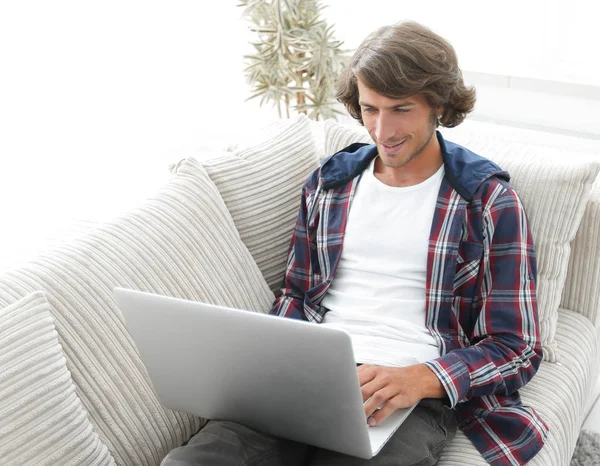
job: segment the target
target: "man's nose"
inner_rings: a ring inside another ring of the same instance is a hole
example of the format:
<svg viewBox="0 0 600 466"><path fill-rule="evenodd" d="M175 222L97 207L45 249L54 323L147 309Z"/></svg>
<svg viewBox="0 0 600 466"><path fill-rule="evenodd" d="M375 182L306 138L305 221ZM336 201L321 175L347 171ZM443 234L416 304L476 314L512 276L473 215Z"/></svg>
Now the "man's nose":
<svg viewBox="0 0 600 466"><path fill-rule="evenodd" d="M396 134L397 129L392 117L391 119L389 115L385 115L382 111L378 116L376 123L376 128L375 135L378 142L384 142L388 140L393 139Z"/></svg>

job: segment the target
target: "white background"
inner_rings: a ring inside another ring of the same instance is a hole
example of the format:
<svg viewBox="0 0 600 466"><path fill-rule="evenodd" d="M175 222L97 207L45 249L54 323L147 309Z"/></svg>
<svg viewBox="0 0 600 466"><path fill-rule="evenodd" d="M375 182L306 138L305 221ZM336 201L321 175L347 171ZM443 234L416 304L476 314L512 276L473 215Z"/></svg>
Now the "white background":
<svg viewBox="0 0 600 466"><path fill-rule="evenodd" d="M502 2L490 2L471 0L437 1L350 0L330 0L324 15L334 21L338 38L345 40L347 47L355 48L366 34L383 25L406 19L412 19L423 23L450 41L456 49L462 69L472 71L600 86L600 60L596 59L599 53L600 39L598 20L600 9L597 2L590 0L506 0Z"/></svg>
<svg viewBox="0 0 600 466"><path fill-rule="evenodd" d="M274 120L277 116L269 107L259 108L255 101L244 102L250 91L242 75L244 53L249 52L250 33L234 1L175 0L171 1L0 0L0 270L32 255L74 219L102 222L151 193L166 176L168 164L190 155L200 156L205 148L223 148L245 138L254 126ZM599 40L595 2L545 0L491 2L459 1L406 2L383 0L330 0L324 14L348 49L354 48L374 28L404 19L417 19L449 39L457 50L463 70L600 86Z"/></svg>

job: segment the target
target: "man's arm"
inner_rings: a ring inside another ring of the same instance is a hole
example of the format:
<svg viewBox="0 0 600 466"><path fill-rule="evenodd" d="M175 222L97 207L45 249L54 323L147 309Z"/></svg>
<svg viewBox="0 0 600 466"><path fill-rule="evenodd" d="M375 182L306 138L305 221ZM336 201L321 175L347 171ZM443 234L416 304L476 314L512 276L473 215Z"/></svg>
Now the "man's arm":
<svg viewBox="0 0 600 466"><path fill-rule="evenodd" d="M304 294L312 285L312 270L308 229L309 214L308 210L314 200L314 189L318 183L318 171L314 171L310 176L302 189L301 204L296 224L288 253L286 269L281 290L282 294L273 302L270 314L303 320L307 320L304 311Z"/></svg>
<svg viewBox="0 0 600 466"><path fill-rule="evenodd" d="M480 272L482 278L478 292L477 307L473 310L476 318L473 332L470 336L471 347L453 350L426 364L437 376L444 388L452 406L471 398L495 394L510 395L529 382L539 367L542 355L539 333L535 280L537 273L533 241L524 209L515 191L509 188L486 206L483 215L484 241L484 255Z"/></svg>

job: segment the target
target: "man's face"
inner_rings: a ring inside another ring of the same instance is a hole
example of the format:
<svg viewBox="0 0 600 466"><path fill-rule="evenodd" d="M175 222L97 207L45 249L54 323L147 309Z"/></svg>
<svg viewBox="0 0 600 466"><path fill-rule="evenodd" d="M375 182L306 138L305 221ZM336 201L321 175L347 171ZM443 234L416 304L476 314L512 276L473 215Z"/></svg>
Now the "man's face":
<svg viewBox="0 0 600 466"><path fill-rule="evenodd" d="M377 146L379 155L384 165L393 168L401 168L417 157L428 145L435 135L437 113L435 109L431 108L423 95L416 95L401 99L391 99L381 95L365 86L358 80L359 101L364 125Z"/></svg>

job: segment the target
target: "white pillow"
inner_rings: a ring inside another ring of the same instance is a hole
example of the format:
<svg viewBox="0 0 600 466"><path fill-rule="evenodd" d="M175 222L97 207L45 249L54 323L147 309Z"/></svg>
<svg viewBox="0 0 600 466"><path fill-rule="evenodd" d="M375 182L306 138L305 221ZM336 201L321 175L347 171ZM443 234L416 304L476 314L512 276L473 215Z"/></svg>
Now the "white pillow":
<svg viewBox="0 0 600 466"><path fill-rule="evenodd" d="M537 292L541 339L545 359L556 363L558 356L555 338L558 310L569 264L570 246L578 230L586 206L591 196L592 186L600 168L600 161L591 156L566 152L555 148L523 143L511 142L508 133L505 139L497 134L484 134L480 131L469 131L461 127L454 130L443 130L445 137L495 162L511 175L511 184L520 196L528 216L536 249L538 272ZM372 142L364 127L343 126L329 120L325 126L325 146L330 153L334 153L354 142Z"/></svg>
<svg viewBox="0 0 600 466"><path fill-rule="evenodd" d="M221 193L243 241L249 250L273 292L278 292L283 279L288 250L299 210L302 185L310 173L318 167L318 156L310 121L306 116L301 115L294 119L280 121L256 135L250 145L238 145L231 155L201 162Z"/></svg>
<svg viewBox="0 0 600 466"><path fill-rule="evenodd" d="M571 245L572 249L569 264L565 288L561 301L561 307L576 311L589 318L596 326L600 326L600 202L600 176L593 185L592 196L586 207L586 211L575 239ZM600 159L600 154L596 156Z"/></svg>
<svg viewBox="0 0 600 466"><path fill-rule="evenodd" d="M371 144L374 142L365 128L357 123L358 124L348 124L342 125L333 120L325 120L325 137L324 144L325 152L324 156L329 156L334 154L353 143L364 143Z"/></svg>
<svg viewBox="0 0 600 466"><path fill-rule="evenodd" d="M111 455L94 430L78 397L61 348L46 298L42 292L35 292L0 310L0 463L5 466L18 466L29 465L44 466L115 465Z"/></svg>
<svg viewBox="0 0 600 466"><path fill-rule="evenodd" d="M242 242L217 188L200 165L190 159L178 165L177 172L158 194L127 214L56 250L39 257L31 264L0 277L0 307L34 290L45 290L73 379L92 423L119 465L158 465L170 450L183 444L200 428L204 421L196 417L166 409L160 404L113 296L113 287L121 287L260 312L268 312L274 298L249 252Z"/></svg>

